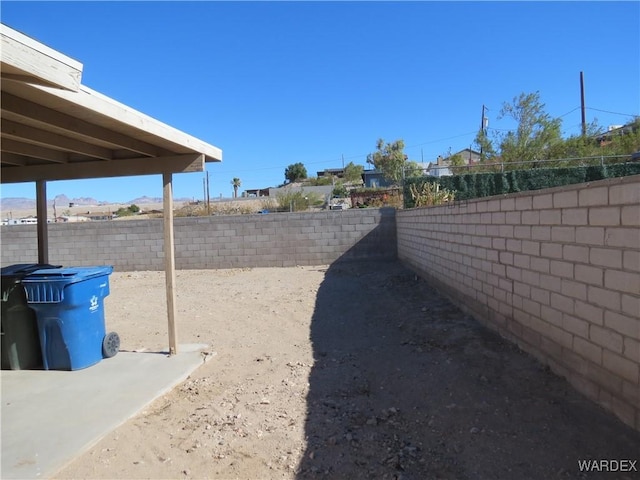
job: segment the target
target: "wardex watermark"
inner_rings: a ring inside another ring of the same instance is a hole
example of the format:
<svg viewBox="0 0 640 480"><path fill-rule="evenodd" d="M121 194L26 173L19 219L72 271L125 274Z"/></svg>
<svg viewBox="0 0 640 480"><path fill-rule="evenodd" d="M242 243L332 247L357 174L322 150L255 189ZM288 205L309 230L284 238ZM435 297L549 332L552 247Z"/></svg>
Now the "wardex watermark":
<svg viewBox="0 0 640 480"><path fill-rule="evenodd" d="M637 460L622 459L618 460L614 459L592 459L588 460L578 460L578 465L580 472L638 472Z"/></svg>

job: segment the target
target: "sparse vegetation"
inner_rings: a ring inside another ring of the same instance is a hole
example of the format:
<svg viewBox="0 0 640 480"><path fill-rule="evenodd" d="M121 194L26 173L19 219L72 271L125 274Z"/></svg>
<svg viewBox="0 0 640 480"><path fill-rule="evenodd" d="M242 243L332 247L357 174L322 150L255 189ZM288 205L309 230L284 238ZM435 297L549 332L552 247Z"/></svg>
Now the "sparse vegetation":
<svg viewBox="0 0 640 480"><path fill-rule="evenodd" d="M312 206L319 206L324 204L324 202L316 193L306 192L302 190L294 191L287 189L276 196L279 211L302 211L307 210Z"/></svg>
<svg viewBox="0 0 640 480"><path fill-rule="evenodd" d="M314 186L321 186L332 185L334 180L332 176L330 175L324 175L326 176L318 177L309 177L304 183L305 185Z"/></svg>
<svg viewBox="0 0 640 480"><path fill-rule="evenodd" d="M348 192L347 189L344 184L338 184L340 185L336 185L332 192L332 196L336 198L344 198L348 196Z"/></svg>
<svg viewBox="0 0 640 480"><path fill-rule="evenodd" d="M439 184L425 181L419 184L413 184L409 185L410 193L416 207L427 206L441 205L449 202L453 202L455 197L455 192L443 188L441 189Z"/></svg>
<svg viewBox="0 0 640 480"><path fill-rule="evenodd" d="M232 203L226 203L222 204L215 204L211 206L211 215L227 215L250 214L255 213L255 208L252 204Z"/></svg>
<svg viewBox="0 0 640 480"><path fill-rule="evenodd" d="M136 215L136 214L140 213L140 207L134 204L133 204L128 207L123 207L118 209L115 213L116 216L121 217Z"/></svg>
<svg viewBox="0 0 640 480"><path fill-rule="evenodd" d="M394 187L390 188L363 188L351 190L350 194L351 202L353 208L371 208L388 207L401 208L402 204L402 194L399 187Z"/></svg>
<svg viewBox="0 0 640 480"><path fill-rule="evenodd" d="M276 211L278 207L278 203L276 200L272 199L268 198L270 199L265 199L261 200L261 210Z"/></svg>
<svg viewBox="0 0 640 480"><path fill-rule="evenodd" d="M260 210L264 201L255 199L257 200L243 200L224 202L211 202L209 208L205 202L201 202L186 205L181 208L175 210L174 217L199 217L211 215L228 215L251 214L255 213Z"/></svg>

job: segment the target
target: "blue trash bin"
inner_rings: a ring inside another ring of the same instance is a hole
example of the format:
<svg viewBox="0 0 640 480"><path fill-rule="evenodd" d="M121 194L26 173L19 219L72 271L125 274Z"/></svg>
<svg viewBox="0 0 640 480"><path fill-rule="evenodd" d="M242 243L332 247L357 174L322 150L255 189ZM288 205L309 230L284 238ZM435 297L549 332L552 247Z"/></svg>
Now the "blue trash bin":
<svg viewBox="0 0 640 480"><path fill-rule="evenodd" d="M36 311L44 370L75 370L85 368L98 363L102 358L115 355L119 346L119 339L115 333L106 334L103 298L109 295L109 276L113 270L113 266L97 266L93 267L74 267L51 269L40 269L30 274L21 281L26 291L29 306Z"/></svg>

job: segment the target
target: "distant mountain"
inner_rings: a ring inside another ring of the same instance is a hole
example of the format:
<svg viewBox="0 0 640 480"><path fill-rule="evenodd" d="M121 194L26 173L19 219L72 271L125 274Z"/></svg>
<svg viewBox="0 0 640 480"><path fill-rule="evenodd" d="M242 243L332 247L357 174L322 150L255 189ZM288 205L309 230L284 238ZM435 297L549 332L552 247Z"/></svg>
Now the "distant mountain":
<svg viewBox="0 0 640 480"><path fill-rule="evenodd" d="M164 199L156 197L154 198L146 196L142 196L132 200L126 203L139 205L140 204L161 203L162 203Z"/></svg>
<svg viewBox="0 0 640 480"><path fill-rule="evenodd" d="M12 198L4 198L0 199L0 208L4 211L17 210L36 209L36 203L34 199L30 199L22 197L14 197Z"/></svg>
<svg viewBox="0 0 640 480"><path fill-rule="evenodd" d="M142 196L126 202L119 202L99 201L90 197L83 197L70 199L65 194L61 194L52 199L47 201L48 207L53 207L55 202L55 207L68 208L72 203L76 206L91 206L115 204L135 205L155 204L164 202L161 197L154 197ZM0 209L5 210L24 210L36 208L36 200L24 197L8 197L0 199ZM176 199L173 202L188 202L192 200L187 198Z"/></svg>
<svg viewBox="0 0 640 480"><path fill-rule="evenodd" d="M62 194L55 197L55 198L47 201L48 207L53 207L54 203L56 207L67 208L72 203L78 206L88 205L93 206L103 204L106 202L100 202L92 198L85 197L69 199L66 195ZM2 210L17 209L27 209L36 208L36 200L22 197L18 198L13 198L9 197L0 199L0 207Z"/></svg>
<svg viewBox="0 0 640 480"><path fill-rule="evenodd" d="M155 204L163 202L163 198L159 197L150 197L144 196L125 202L128 204L134 204L138 205L145 204ZM173 198L174 203L183 203L190 202L193 200L189 198Z"/></svg>

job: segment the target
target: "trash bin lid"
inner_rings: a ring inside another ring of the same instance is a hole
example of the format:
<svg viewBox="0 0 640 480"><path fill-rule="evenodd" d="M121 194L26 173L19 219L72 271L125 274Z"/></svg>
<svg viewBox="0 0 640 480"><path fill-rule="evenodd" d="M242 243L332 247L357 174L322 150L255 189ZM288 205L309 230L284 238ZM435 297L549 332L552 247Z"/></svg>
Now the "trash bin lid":
<svg viewBox="0 0 640 480"><path fill-rule="evenodd" d="M91 267L46 268L37 270L24 278L21 283L26 289L29 303L58 303L64 301L64 290L70 285L98 277L107 276L111 274L113 270L113 266L95 266Z"/></svg>
<svg viewBox="0 0 640 480"><path fill-rule="evenodd" d="M2 267L1 272L2 277L23 277L37 270L46 268L47 269L57 269L61 266L57 266L45 264L31 263L33 264L16 264L5 267Z"/></svg>
<svg viewBox="0 0 640 480"><path fill-rule="evenodd" d="M113 266L91 266L89 267L75 267L53 268L47 268L39 269L27 275L23 281L24 283L47 282L45 283L58 282L65 284L70 284L75 283L99 276L107 276L111 274L113 270Z"/></svg>

